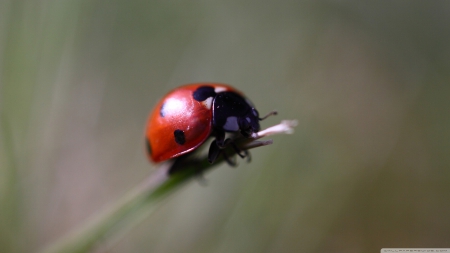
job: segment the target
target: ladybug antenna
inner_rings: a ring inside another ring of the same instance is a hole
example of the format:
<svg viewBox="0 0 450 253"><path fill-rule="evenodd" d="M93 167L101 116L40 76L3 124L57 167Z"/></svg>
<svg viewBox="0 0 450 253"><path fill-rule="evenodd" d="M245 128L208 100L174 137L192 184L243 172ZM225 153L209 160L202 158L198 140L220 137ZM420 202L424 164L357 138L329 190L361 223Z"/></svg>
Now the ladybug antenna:
<svg viewBox="0 0 450 253"><path fill-rule="evenodd" d="M269 117L269 116L276 115L279 113L276 111L272 111L268 113L268 114L261 118L259 118L260 121L265 119Z"/></svg>

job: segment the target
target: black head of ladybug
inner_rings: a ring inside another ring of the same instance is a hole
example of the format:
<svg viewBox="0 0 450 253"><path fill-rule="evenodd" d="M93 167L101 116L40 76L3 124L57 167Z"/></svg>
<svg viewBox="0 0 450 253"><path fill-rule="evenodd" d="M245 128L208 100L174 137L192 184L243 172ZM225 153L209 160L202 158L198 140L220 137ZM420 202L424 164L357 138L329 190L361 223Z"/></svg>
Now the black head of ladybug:
<svg viewBox="0 0 450 253"><path fill-rule="evenodd" d="M213 109L213 127L216 131L235 132L240 131L243 136L248 137L253 133L258 132L260 129L258 112L249 101L237 93L227 91L229 92L222 92L217 94L213 102L212 111Z"/></svg>

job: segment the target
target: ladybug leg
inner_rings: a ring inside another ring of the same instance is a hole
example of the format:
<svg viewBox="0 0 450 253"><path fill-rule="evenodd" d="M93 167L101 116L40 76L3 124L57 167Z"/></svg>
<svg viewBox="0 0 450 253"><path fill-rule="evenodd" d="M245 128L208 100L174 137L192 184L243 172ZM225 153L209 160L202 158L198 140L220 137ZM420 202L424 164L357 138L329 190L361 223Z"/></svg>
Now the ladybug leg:
<svg viewBox="0 0 450 253"><path fill-rule="evenodd" d="M240 156L242 158L247 158L247 162L251 162L251 157L250 153L246 150L243 151L238 148L235 143L230 140L232 139L228 139L224 141L223 146L224 147L220 147L217 143L217 141L213 141L210 146L208 156L208 160L210 163L214 163L214 162L221 153L223 154L224 158L230 166L236 166L236 162L231 160L229 157L226 153L221 150L229 145L235 150L236 154Z"/></svg>
<svg viewBox="0 0 450 253"><path fill-rule="evenodd" d="M244 152L244 157L248 158L247 159L248 164L250 161L251 163L251 153L247 150L242 151Z"/></svg>
<svg viewBox="0 0 450 253"><path fill-rule="evenodd" d="M247 150L240 150L233 141L232 143L231 141L231 144L233 148L236 152L241 158L247 158L247 162L251 162L251 153ZM243 152L243 154L240 153Z"/></svg>
<svg viewBox="0 0 450 253"><path fill-rule="evenodd" d="M232 146L232 147L238 155L242 158L243 158L247 155L243 154L242 156L241 151L236 145L230 138L225 139L225 132L220 132L222 133L217 134L216 139L216 144L219 149L224 149L230 145Z"/></svg>
<svg viewBox="0 0 450 253"><path fill-rule="evenodd" d="M216 136L215 142L218 148L223 149L226 147L225 132L223 131L217 131Z"/></svg>
<svg viewBox="0 0 450 253"><path fill-rule="evenodd" d="M238 155L242 158L244 158L248 156L249 152L246 150L242 151L245 153L243 154L241 154L242 150L239 149L234 142L233 142L229 139L228 138L225 142L226 145L231 145L233 149L234 149L237 154Z"/></svg>
<svg viewBox="0 0 450 253"><path fill-rule="evenodd" d="M213 141L210 146L209 152L208 155L208 160L210 164L214 163L220 154L222 154L224 158L224 159L230 166L234 167L238 164L235 161L231 160L229 156L225 153L227 152L223 152L222 148L219 147L216 141Z"/></svg>
<svg viewBox="0 0 450 253"><path fill-rule="evenodd" d="M236 162L231 160L228 155L224 152L222 150L229 146L233 148L237 155L238 155L242 158L247 158L248 163L249 161L250 163L251 159L250 153L246 150L243 151L239 149L235 143L230 139L225 139L225 132L223 131L218 131L216 134L216 139L211 144L209 150L208 156L208 160L210 163L214 163L214 162L222 152L224 158L230 166L237 166Z"/></svg>
<svg viewBox="0 0 450 253"><path fill-rule="evenodd" d="M210 146L208 154L208 160L211 165L215 161L222 151L219 147L217 143L217 141L213 141Z"/></svg>
<svg viewBox="0 0 450 253"><path fill-rule="evenodd" d="M227 140L223 142L222 146L221 148L217 142L217 140L212 142L209 149L208 158L209 163L213 164L221 153L224 157L225 161L231 166L235 167L237 164L236 162L230 159L230 158L223 150L227 145L231 143L231 145L236 152L240 157L246 157L241 154L240 155L240 150L237 148L235 144L228 139Z"/></svg>
<svg viewBox="0 0 450 253"><path fill-rule="evenodd" d="M237 166L237 164L235 160L236 159L232 160L230 158L226 153L227 152L223 152L223 155L225 160L230 166L235 167Z"/></svg>

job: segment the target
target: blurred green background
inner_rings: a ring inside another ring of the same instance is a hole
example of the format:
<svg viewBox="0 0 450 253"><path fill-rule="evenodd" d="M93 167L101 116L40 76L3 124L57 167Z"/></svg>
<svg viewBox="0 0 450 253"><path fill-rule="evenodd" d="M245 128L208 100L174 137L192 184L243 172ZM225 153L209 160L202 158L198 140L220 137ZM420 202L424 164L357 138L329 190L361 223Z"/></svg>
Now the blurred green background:
<svg viewBox="0 0 450 253"><path fill-rule="evenodd" d="M262 122L263 128L277 123L282 119L299 119L295 135L274 137L274 145L252 151L253 161L248 164L242 160L236 170L224 164L206 175L207 187L194 181L163 202L149 218L111 244L106 240L98 243L97 252L377 252L384 247L450 247L450 1L380 1L370 2L348 1L168 1L0 0L0 252L33 252L56 240L123 195L150 174L155 167L146 160L143 147L143 130L147 115L159 98L171 89L185 83L211 81L229 83L244 91L262 114L276 108L280 115Z"/></svg>

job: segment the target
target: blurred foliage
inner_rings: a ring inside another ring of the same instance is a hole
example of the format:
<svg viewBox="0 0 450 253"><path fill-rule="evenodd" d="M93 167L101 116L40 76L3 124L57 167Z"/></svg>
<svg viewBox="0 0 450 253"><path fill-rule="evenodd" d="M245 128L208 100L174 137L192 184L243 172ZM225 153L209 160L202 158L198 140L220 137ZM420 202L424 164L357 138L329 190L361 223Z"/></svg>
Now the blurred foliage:
<svg viewBox="0 0 450 253"><path fill-rule="evenodd" d="M0 0L0 252L26 252L35 251L54 241L118 198L152 172L152 165L147 162L143 149L143 130L148 112L161 96L173 87L190 82L209 81L230 83L246 93L262 114L276 108L280 113L278 119L270 118L262 126L270 125L282 118L299 120L300 124L295 135L276 137L274 145L254 151L252 164L242 162L236 170L223 166L206 175L208 187L193 182L163 204L144 222L115 243L99 242L98 252L374 252L384 247L447 247L450 230L450 85L450 3L446 1L381 1L371 2L345 1L156 1L62 1Z"/></svg>

